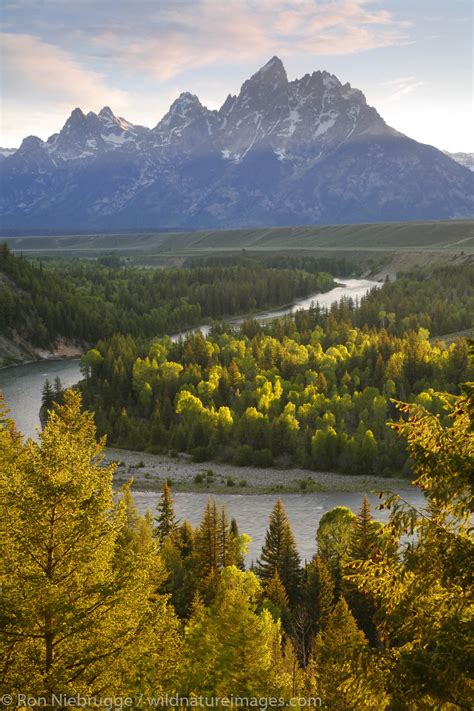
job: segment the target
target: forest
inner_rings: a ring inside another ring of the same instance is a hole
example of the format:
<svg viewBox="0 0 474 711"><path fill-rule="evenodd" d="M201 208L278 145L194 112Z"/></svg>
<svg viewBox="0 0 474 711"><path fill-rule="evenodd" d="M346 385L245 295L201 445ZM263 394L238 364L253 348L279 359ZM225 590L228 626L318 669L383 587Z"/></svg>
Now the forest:
<svg viewBox="0 0 474 711"><path fill-rule="evenodd" d="M104 257L97 260L51 260L37 263L13 254L4 243L0 248L0 334L9 335L17 333L37 347L52 348L59 337L63 337L84 345L118 334L130 335L144 339L175 332L214 318L253 313L257 310L287 304L298 298L333 288L335 284L330 273L306 271L302 269L268 267L256 262L217 267L207 266L178 269L152 269L128 266L116 257Z"/></svg>
<svg viewBox="0 0 474 711"><path fill-rule="evenodd" d="M94 410L98 431L114 446L157 453L189 452L197 462L215 459L245 466L299 466L307 469L359 474L410 475L411 460L402 441L385 423L396 414L394 400L401 399L423 406L432 413L444 417L444 398L458 395L460 384L474 377L465 337L446 343L435 336L470 328L474 311L474 274L469 265L439 267L428 277L426 270L415 270L371 292L358 303L346 299L327 310L316 307L264 324L249 320L238 330L216 322L206 339L199 331L175 343L166 337L148 341L118 334L100 341L81 358L84 380L79 384L86 408Z"/></svg>
<svg viewBox="0 0 474 711"><path fill-rule="evenodd" d="M156 511L139 516L129 484L114 495L112 481L115 465L103 464L104 439L97 439L93 415L82 407L80 392L67 390L62 405L55 406L38 441L23 441L2 403L0 410L0 583L1 596L0 673L3 706L16 703L28 682L28 695L50 708L59 693L81 699L86 706L106 698L108 708L155 706L168 694L177 700L173 705L254 706L258 708L306 706L336 710L404 711L470 709L472 700L472 543L474 383L462 385L460 395L431 394L443 412L442 419L419 401L397 404L397 415L390 425L394 436L403 438L412 459L415 483L426 495L427 508L417 511L396 495L381 495L381 505L391 512L386 526L375 522L366 498L356 512L339 506L326 513L314 533L318 553L304 566L300 560L292 529L281 501L276 502L259 559L250 571L244 563L248 536L210 499L196 528L176 518L171 490L165 483Z"/></svg>

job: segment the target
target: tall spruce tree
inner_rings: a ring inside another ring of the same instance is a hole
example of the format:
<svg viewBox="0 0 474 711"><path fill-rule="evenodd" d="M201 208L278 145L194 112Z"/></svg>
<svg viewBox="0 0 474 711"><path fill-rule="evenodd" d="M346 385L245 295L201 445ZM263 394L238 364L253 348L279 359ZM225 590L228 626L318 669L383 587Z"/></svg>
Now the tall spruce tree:
<svg viewBox="0 0 474 711"><path fill-rule="evenodd" d="M380 526L372 517L370 504L366 495L363 500L361 508L353 524L353 530L350 543L350 557L354 560L369 560L378 544L378 538L377 534Z"/></svg>
<svg viewBox="0 0 474 711"><path fill-rule="evenodd" d="M234 557L234 551L231 528L229 523L226 509L223 503L220 513L218 528L218 534L219 538L218 545L218 559L219 567L225 567L229 565L233 565L235 562Z"/></svg>
<svg viewBox="0 0 474 711"><path fill-rule="evenodd" d="M28 694L47 697L60 693L111 694L120 695L139 688L164 688L166 667L177 663L176 623L174 613L168 608L164 597L156 595L157 553L148 523L137 537L129 536L128 525L137 530L138 520L127 512L131 502L123 498L114 504L112 485L113 466L101 466L104 441L97 442L92 413L81 412L81 395L70 390L65 394L65 404L52 412L38 442L30 440L10 459L2 446L0 474L0 582L1 586L0 685L4 691L16 693L28 684ZM1 439L16 443L7 421L0 423Z"/></svg>
<svg viewBox="0 0 474 711"><path fill-rule="evenodd" d="M273 576L266 584L264 592L265 598L267 602L266 606L275 618L281 618L284 624L288 621L289 613L289 602L287 593L282 583L277 569L275 569Z"/></svg>
<svg viewBox="0 0 474 711"><path fill-rule="evenodd" d="M232 517L230 525L230 531L233 544L234 552L234 564L241 570L245 570L245 554L244 547L238 543L243 539L239 533L239 528L236 519ZM249 542L251 541L247 536Z"/></svg>
<svg viewBox="0 0 474 711"><path fill-rule="evenodd" d="M313 561L308 565L306 582L304 589L304 601L311 619L313 633L315 634L326 628L335 603L335 584L329 569L327 565L320 555L317 555Z"/></svg>
<svg viewBox="0 0 474 711"><path fill-rule="evenodd" d="M282 501L278 499L269 518L269 525L260 557L256 565L256 572L263 581L270 580L277 571L288 596L290 604L294 604L299 596L301 578L300 559L296 547L294 536Z"/></svg>
<svg viewBox="0 0 474 711"><path fill-rule="evenodd" d="M280 648L281 640L279 623L273 620L268 610L258 611L258 603L261 597L260 583L252 572L239 571L234 565L223 569L220 574L215 599L209 608L197 605L186 628L185 653L187 664L183 669L180 687L184 695L227 696L251 697L277 695L280 690L278 674L280 662Z"/></svg>
<svg viewBox="0 0 474 711"><path fill-rule="evenodd" d="M155 529L155 534L162 543L170 536L176 532L178 527L178 522L175 515L174 506L174 502L172 498L172 493L167 480L165 480L163 486L161 495L157 507L157 515L155 519L156 524Z"/></svg>
<svg viewBox="0 0 474 711"><path fill-rule="evenodd" d="M312 656L312 664L307 672L315 677L317 693L324 701L325 706L336 711L346 711L350 709L365 709L373 711L382 711L387 708L388 701L383 684L383 675L365 668L370 665L364 662L363 654L367 648L367 641L362 631L358 629L356 622L344 598L340 598L329 618L325 629L316 636Z"/></svg>
<svg viewBox="0 0 474 711"><path fill-rule="evenodd" d="M52 385L48 378L46 378L43 385L42 394L41 407L48 411L51 408L55 398L55 392Z"/></svg>

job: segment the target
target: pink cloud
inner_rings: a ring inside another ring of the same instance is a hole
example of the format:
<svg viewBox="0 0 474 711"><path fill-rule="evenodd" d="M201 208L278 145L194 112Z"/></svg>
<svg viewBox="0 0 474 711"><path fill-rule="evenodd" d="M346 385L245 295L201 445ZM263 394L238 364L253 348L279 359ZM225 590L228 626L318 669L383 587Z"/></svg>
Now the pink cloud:
<svg viewBox="0 0 474 711"><path fill-rule="evenodd" d="M2 92L5 98L12 96L18 101L22 97L39 101L47 98L48 102L94 104L108 100L116 104L123 104L126 97L124 92L109 87L103 77L96 72L86 69L66 52L31 35L26 34L0 33L2 49Z"/></svg>
<svg viewBox="0 0 474 711"><path fill-rule="evenodd" d="M199 2L166 4L148 18L150 26L138 28L133 22L128 35L126 27L113 28L94 37L95 46L111 51L119 45L125 68L132 72L136 67L165 81L185 71L218 63L232 63L252 60L276 53L285 56L300 50L315 55L327 54L342 55L403 42L406 38L406 25L396 21L392 13L385 10L370 10L368 0L333 0L325 3L312 0L244 0L203 0Z"/></svg>

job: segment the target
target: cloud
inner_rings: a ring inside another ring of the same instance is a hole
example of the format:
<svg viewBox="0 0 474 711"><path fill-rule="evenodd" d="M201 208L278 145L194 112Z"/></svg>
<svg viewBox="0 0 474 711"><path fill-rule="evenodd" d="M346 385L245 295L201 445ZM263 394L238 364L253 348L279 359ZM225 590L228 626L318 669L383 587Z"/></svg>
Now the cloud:
<svg viewBox="0 0 474 711"><path fill-rule="evenodd" d="M399 21L387 10L371 9L373 3L369 0L192 0L151 2L143 0L132 4L117 3L107 22L99 32L96 26L83 26L82 39L84 46L101 53L110 61L118 63L127 72L141 71L165 81L188 71L221 63L226 64L254 61L273 54L292 55L296 53L315 55L345 55L364 50L404 43L407 38L407 24Z"/></svg>
<svg viewBox="0 0 474 711"><path fill-rule="evenodd" d="M3 132L9 142L23 129L28 113L35 132L47 136L47 126L57 128L56 117L65 116L76 106L96 110L107 103L130 119L141 121L154 116L153 123L163 114L173 87L201 89L213 80L212 70L223 68L235 77L238 66L259 66L275 53L285 58L343 55L406 42L408 27L391 13L368 0L134 0L80 0L5 0L4 13L2 92L8 108L2 113ZM217 105L229 87L219 79L220 88L202 92L204 100ZM31 119L32 110L37 117L44 115L38 126Z"/></svg>
<svg viewBox="0 0 474 711"><path fill-rule="evenodd" d="M424 82L418 80L413 76L408 76L404 77L399 77L383 83L383 86L389 87L390 93L386 100L393 102L396 102L407 95L412 93L422 86L424 86Z"/></svg>
<svg viewBox="0 0 474 711"><path fill-rule="evenodd" d="M16 101L35 102L46 101L50 104L101 104L108 101L123 105L126 98L126 93L110 87L99 73L86 69L66 52L31 35L27 34L1 33L0 38L2 49L2 95L7 99L11 97Z"/></svg>

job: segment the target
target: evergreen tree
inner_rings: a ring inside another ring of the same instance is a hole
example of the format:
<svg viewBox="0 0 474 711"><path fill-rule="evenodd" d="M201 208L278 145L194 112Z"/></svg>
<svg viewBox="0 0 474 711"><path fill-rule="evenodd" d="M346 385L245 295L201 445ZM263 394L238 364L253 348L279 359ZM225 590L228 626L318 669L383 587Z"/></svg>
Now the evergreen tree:
<svg viewBox="0 0 474 711"><path fill-rule="evenodd" d="M54 381L54 395L57 402L58 398L62 395L63 391L63 388L61 380L59 376L56 376L55 380Z"/></svg>
<svg viewBox="0 0 474 711"><path fill-rule="evenodd" d="M218 560L219 568L234 564L231 532L226 510L225 505L222 505L218 525Z"/></svg>
<svg viewBox="0 0 474 711"><path fill-rule="evenodd" d="M266 606L276 619L281 618L284 624L287 623L289 615L289 602L287 593L282 583L277 569L275 569L273 576L267 583L265 587L264 593L266 601Z"/></svg>
<svg viewBox="0 0 474 711"><path fill-rule="evenodd" d="M239 533L238 525L236 519L232 517L230 525L230 533L233 545L234 551L234 564L241 570L245 570L245 554L244 547L238 543L242 540L242 538ZM247 540L250 542L250 539Z"/></svg>
<svg viewBox="0 0 474 711"><path fill-rule="evenodd" d="M317 635L314 644L311 671L315 675L318 693L327 707L336 711L347 711L347 709L369 709L373 711L381 711L387 708L387 697L380 676L366 671L362 655L367 647L367 641L357 625L344 599L340 598L329 618L325 630Z"/></svg>
<svg viewBox="0 0 474 711"><path fill-rule="evenodd" d="M378 536L379 524L372 519L370 504L367 497L365 496L359 513L354 521L354 523L350 546L350 557L354 560L368 560L372 555L378 543Z"/></svg>
<svg viewBox="0 0 474 711"><path fill-rule="evenodd" d="M150 530L134 540L127 531L128 526L136 527L135 515L129 516L130 500L122 499L114 505L112 485L113 466L101 466L103 442L97 442L92 414L81 411L80 395L68 389L64 405L52 412L38 443L30 440L0 470L0 536L2 541L0 572L2 614L0 685L6 691L20 691L28 680L28 694L50 697L54 693L89 693L94 690L121 695L139 686L163 688L168 673L163 668L178 662L175 618L164 598L156 595L157 554ZM2 424L2 436L16 444L8 425Z"/></svg>
<svg viewBox="0 0 474 711"><path fill-rule="evenodd" d="M41 407L48 411L51 407L55 399L55 393L53 388L48 378L46 378L43 387L42 392Z"/></svg>
<svg viewBox="0 0 474 711"><path fill-rule="evenodd" d="M257 573L262 580L270 580L277 571L288 596L290 603L294 604L299 594L301 576L300 561L291 527L282 501L278 499L269 518L269 526L266 533L265 541L260 558L257 562L256 567Z"/></svg>
<svg viewBox="0 0 474 711"><path fill-rule="evenodd" d="M220 513L216 501L208 498L201 522L195 532L194 541L194 564L196 573L196 577L199 582L199 588L206 602L210 601L214 598L217 582L217 575L220 568L220 542L219 538L220 518Z"/></svg>
<svg viewBox="0 0 474 711"><path fill-rule="evenodd" d="M419 404L399 405L408 418L391 425L406 438L410 455L414 461L416 484L424 493L427 503L422 512L403 503L397 495L387 496L383 505L391 511L390 524L398 539L406 535L415 535L415 545L411 547L405 563L384 551L378 556L352 565L352 581L359 590L373 595L379 608L378 616L383 622L384 660L392 702L391 708L403 709L414 708L466 709L472 707L472 569L473 565L472 518L474 455L474 383L469 383L465 389L466 395L455 398L443 396L446 417L445 421Z"/></svg>
<svg viewBox="0 0 474 711"><path fill-rule="evenodd" d="M234 565L223 569L220 575L215 600L209 608L198 605L187 626L184 655L188 662L182 673L181 687L185 695L221 696L258 697L278 695L279 688L278 669L280 662L280 633L279 624L274 622L268 610L257 613L257 604L261 594L260 584L253 573L240 571Z"/></svg>
<svg viewBox="0 0 474 711"><path fill-rule="evenodd" d="M346 567L348 574L343 583L343 591L359 626L372 644L379 644L379 635L374 618L376 611L376 607L373 596L367 591L357 589L350 577L351 561L365 561L371 559L379 547L379 542L381 541L380 524L372 519L369 500L365 496L360 511L354 521L354 525L350 548L350 561Z"/></svg>
<svg viewBox="0 0 474 711"><path fill-rule="evenodd" d="M169 536L171 536L176 533L178 523L175 516L174 507L171 490L166 479L163 486L161 495L157 507L157 512L158 514L155 519L156 525L155 530L155 534L162 544Z"/></svg>
<svg viewBox="0 0 474 711"><path fill-rule="evenodd" d="M304 591L304 601L312 621L312 629L314 634L326 628L327 624L335 603L335 586L334 581L327 565L321 556L317 555L313 561L309 564L307 571L307 578Z"/></svg>

